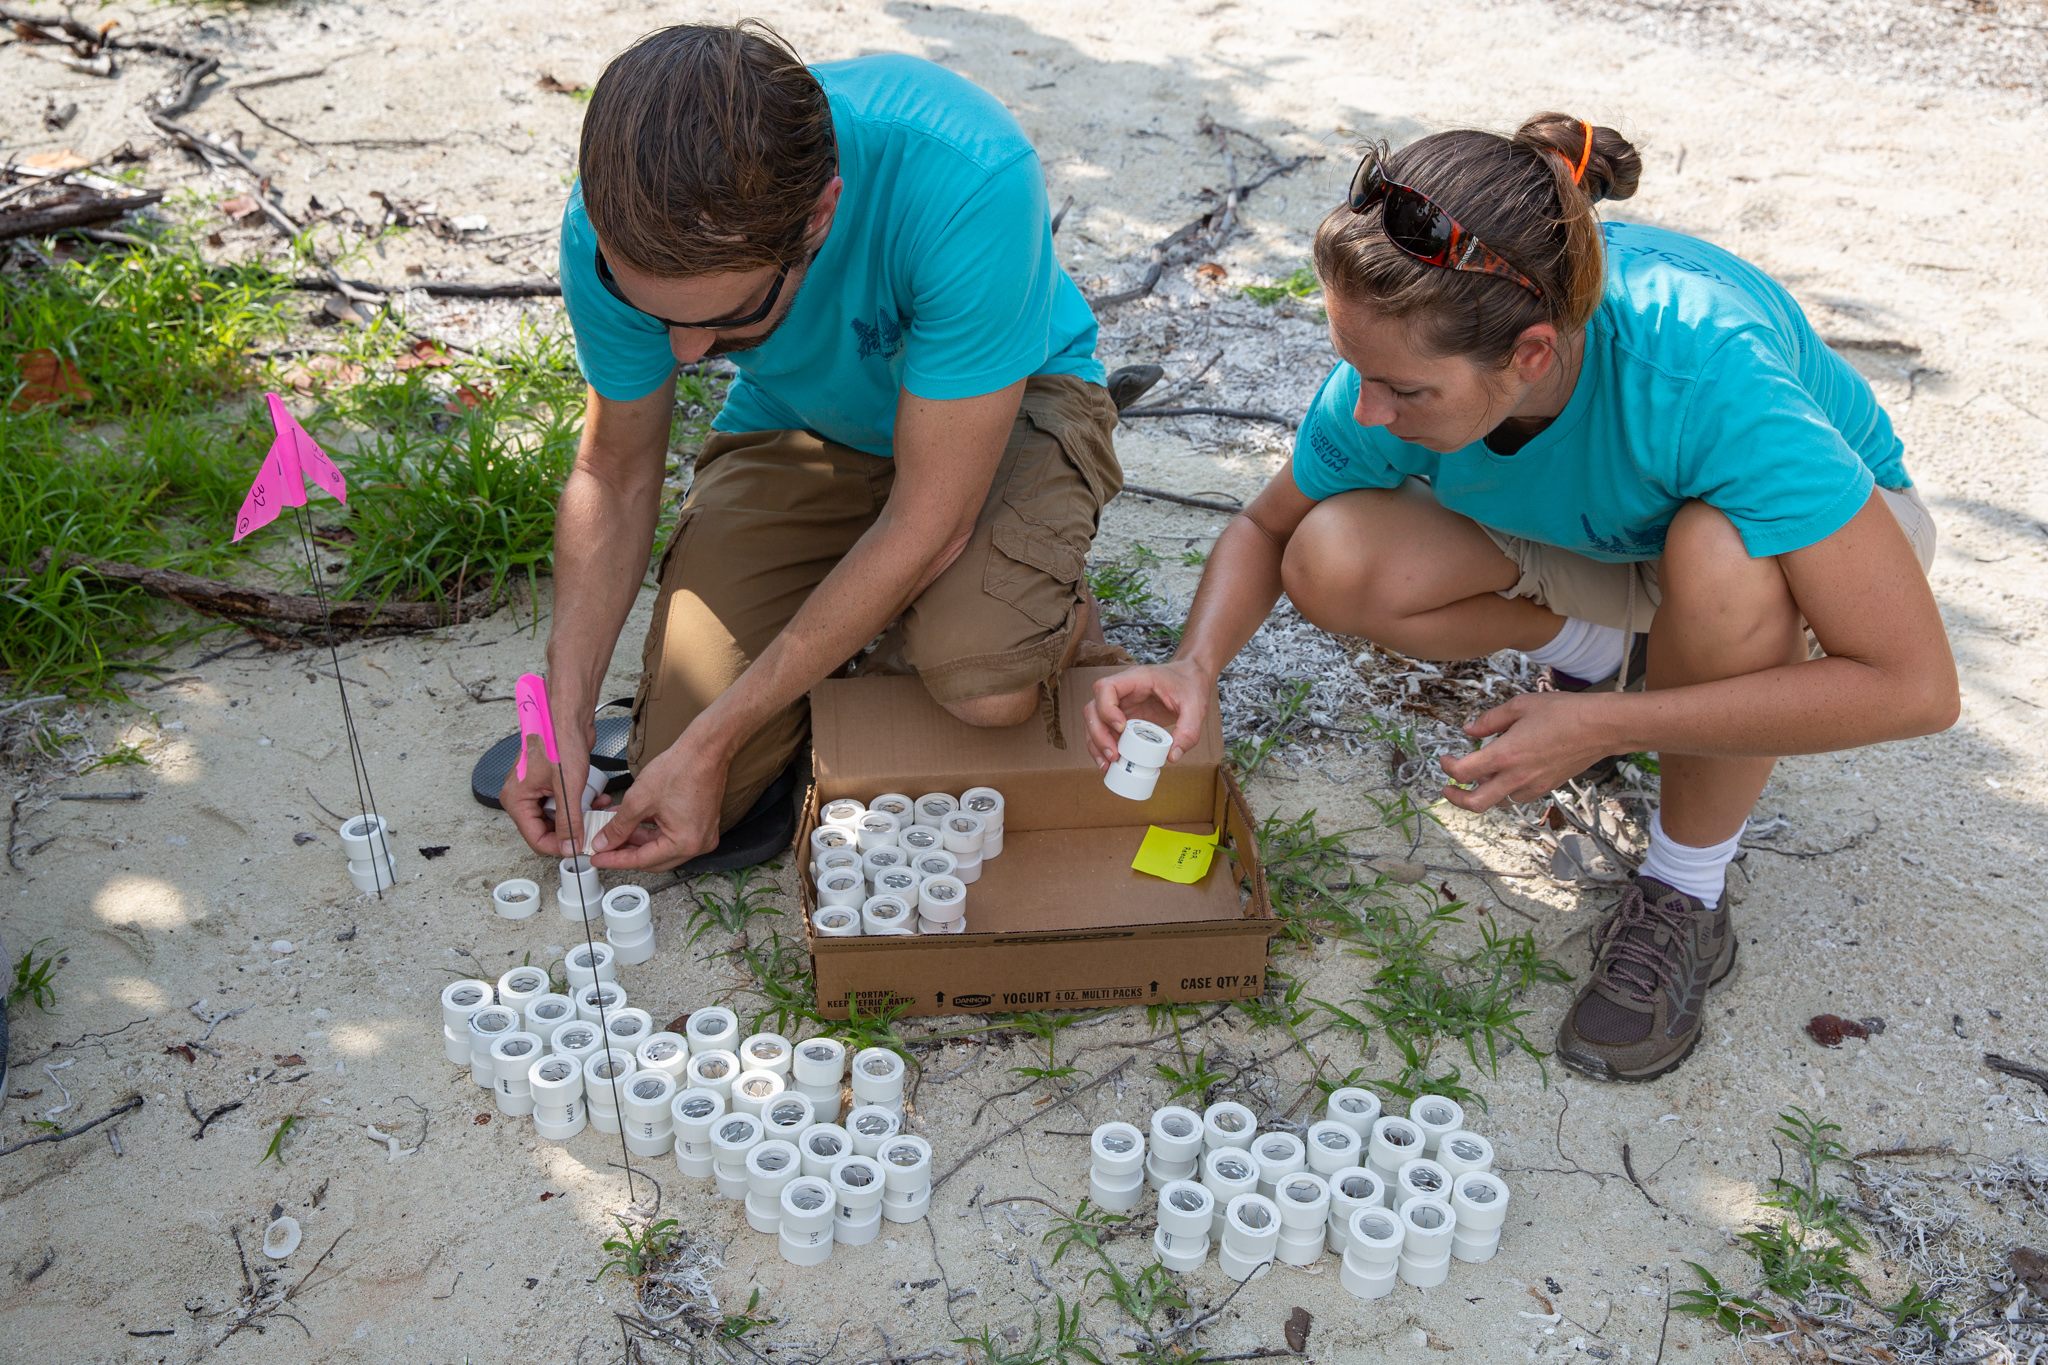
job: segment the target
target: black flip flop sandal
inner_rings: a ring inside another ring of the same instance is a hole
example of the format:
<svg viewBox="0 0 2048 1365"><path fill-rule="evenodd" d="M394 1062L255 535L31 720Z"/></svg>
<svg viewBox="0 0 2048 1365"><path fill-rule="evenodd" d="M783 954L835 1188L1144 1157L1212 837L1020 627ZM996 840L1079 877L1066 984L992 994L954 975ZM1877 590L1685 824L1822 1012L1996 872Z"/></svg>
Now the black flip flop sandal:
<svg viewBox="0 0 2048 1365"><path fill-rule="evenodd" d="M629 788L632 780L627 764L627 753L632 731L631 698L618 698L600 705L595 725L595 739L590 758L591 765L609 774L606 791L615 796ZM493 744L477 762L472 770L472 794L477 802L491 809L502 809L500 794L505 783L516 767L520 750L520 734L514 733ZM614 708L626 708L626 714L604 714Z"/></svg>

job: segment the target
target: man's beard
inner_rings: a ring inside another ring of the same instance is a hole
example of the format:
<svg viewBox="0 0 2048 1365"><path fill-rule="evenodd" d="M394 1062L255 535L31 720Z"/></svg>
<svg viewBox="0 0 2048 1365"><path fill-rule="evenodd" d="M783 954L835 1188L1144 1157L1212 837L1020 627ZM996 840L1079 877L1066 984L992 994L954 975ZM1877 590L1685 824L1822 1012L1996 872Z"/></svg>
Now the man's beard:
<svg viewBox="0 0 2048 1365"><path fill-rule="evenodd" d="M716 341L704 352L704 358L720 357L751 351L759 348L778 332L793 312L803 287L808 281L808 271L817 254L814 250L805 261L793 287L788 290L787 296L782 302L781 310L765 331L757 335Z"/></svg>

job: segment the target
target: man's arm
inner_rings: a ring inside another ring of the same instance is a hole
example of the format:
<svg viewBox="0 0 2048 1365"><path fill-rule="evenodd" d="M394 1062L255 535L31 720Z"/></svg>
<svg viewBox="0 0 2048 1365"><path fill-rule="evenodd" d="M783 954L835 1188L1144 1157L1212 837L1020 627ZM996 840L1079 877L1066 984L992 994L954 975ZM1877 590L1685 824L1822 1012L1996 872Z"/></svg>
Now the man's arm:
<svg viewBox="0 0 2048 1365"><path fill-rule="evenodd" d="M938 401L900 393L895 428L896 473L891 494L878 520L813 592L791 621L731 687L697 718L666 752L649 762L620 806L618 820L598 836L602 869L671 867L716 845L719 813L731 758L759 728L864 647L962 552L970 538L1003 456L1025 387L1021 380L998 392L971 398ZM649 821L656 829L638 843L616 848Z"/></svg>
<svg viewBox="0 0 2048 1365"><path fill-rule="evenodd" d="M558 738L563 786L572 801L580 796L594 736L593 714L618 637L644 578L659 513L674 394L672 381L640 399L620 403L589 391L582 440L558 506L553 567L554 601L546 658L553 723ZM551 770L530 757L526 782L508 778L503 800L526 842L538 852L560 857L568 835L567 812L558 812L559 832L539 807L554 788Z"/></svg>

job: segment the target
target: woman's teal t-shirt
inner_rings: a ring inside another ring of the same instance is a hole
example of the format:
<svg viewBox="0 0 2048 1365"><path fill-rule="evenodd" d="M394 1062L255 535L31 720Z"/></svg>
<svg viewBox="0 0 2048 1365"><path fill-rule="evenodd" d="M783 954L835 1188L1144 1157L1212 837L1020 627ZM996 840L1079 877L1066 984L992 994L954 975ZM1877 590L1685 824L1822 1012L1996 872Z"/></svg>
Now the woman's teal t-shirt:
<svg viewBox="0 0 2048 1365"><path fill-rule="evenodd" d="M937 401L986 395L1032 375L1061 374L1102 383L1093 313L1055 255L1042 165L1018 123L993 96L932 62L897 54L880 54L812 67L829 100L844 186L827 240L804 274L786 319L765 343L728 357L739 372L713 425L721 431L805 429L868 453L890 456L900 391ZM676 365L664 326L611 297L594 272L596 240L577 187L565 208L560 240L561 282L584 378L599 395L623 401L641 398L669 381Z"/></svg>
<svg viewBox="0 0 2048 1365"><path fill-rule="evenodd" d="M1876 487L1908 488L1900 442L1865 380L1827 347L1786 290L1758 269L1721 248L1682 234L1634 224L1605 224L1607 286L1603 301L1587 330L1586 353L1573 395L1555 422L1511 455L1498 454L1482 441L1444 455L1356 423L1360 375L1341 362L1322 384L1297 435L1292 473L1303 494L1317 501L1351 489L1396 487L1409 476L1428 479L1440 504L1496 531L1614 563L1657 559L1675 511L1688 500L1702 500L1726 514L1755 558L1786 553L1823 541L1856 514Z"/></svg>

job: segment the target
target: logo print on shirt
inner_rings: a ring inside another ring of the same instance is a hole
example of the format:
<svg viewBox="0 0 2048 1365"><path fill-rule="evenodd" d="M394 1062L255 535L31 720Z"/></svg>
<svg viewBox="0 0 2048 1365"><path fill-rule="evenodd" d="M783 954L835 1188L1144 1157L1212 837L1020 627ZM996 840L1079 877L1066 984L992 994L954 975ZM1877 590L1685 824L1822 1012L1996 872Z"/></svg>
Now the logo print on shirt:
<svg viewBox="0 0 2048 1365"><path fill-rule="evenodd" d="M851 320L850 324L856 336L859 359L879 357L885 360L891 359L902 350L904 342L903 328L899 320L883 314L876 325L870 325L858 318Z"/></svg>
<svg viewBox="0 0 2048 1365"><path fill-rule="evenodd" d="M1609 536L1595 530L1588 516L1582 513L1581 524L1588 546L1601 552L1631 559L1653 559L1661 557L1664 539L1660 532L1635 532L1624 528L1620 536Z"/></svg>

